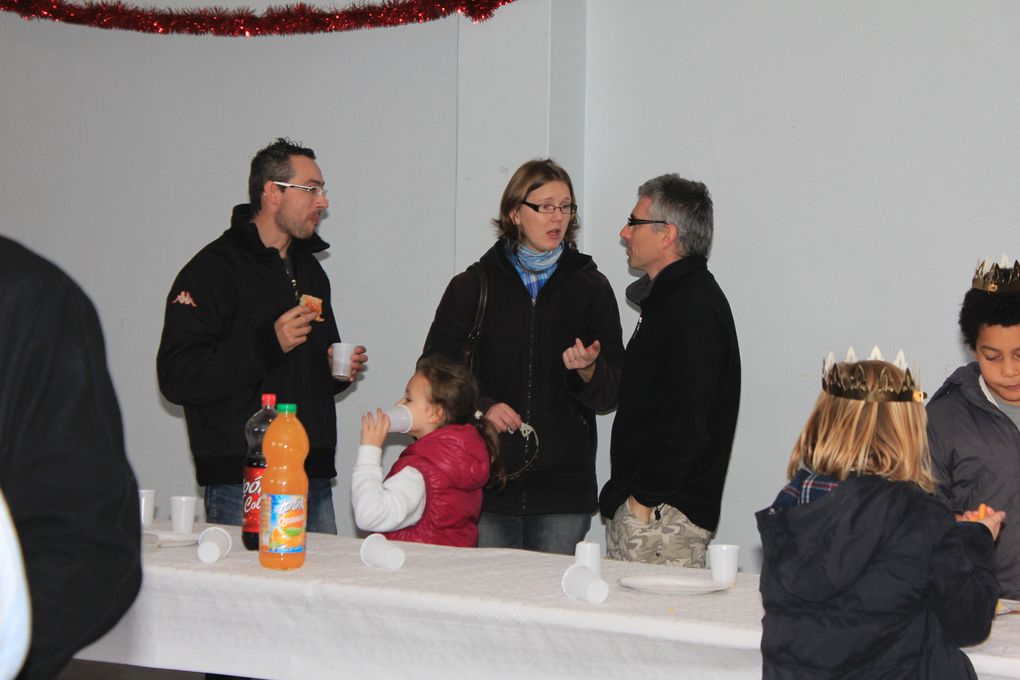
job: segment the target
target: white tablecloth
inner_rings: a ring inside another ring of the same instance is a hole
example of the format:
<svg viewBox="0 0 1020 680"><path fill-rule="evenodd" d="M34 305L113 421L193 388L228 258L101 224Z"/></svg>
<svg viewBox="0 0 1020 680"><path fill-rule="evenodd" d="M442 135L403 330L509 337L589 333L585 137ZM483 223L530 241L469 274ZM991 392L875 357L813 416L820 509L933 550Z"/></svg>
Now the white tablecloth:
<svg viewBox="0 0 1020 680"><path fill-rule="evenodd" d="M448 548L401 543L408 556L401 571L389 572L363 567L358 555L359 539L311 534L308 559L301 569L284 572L261 568L256 553L243 550L237 527L227 527L234 539L233 552L211 566L198 561L194 547L165 547L144 556L144 581L138 600L112 632L77 655L81 659L269 678L525 678L529 680L575 678L686 677L704 680L760 678L761 607L757 575L740 575L734 590L698 595L655 595L628 590L616 583L623 576L677 573L675 568L604 561L602 573L611 586L608 600L599 606L570 600L560 590L560 577L573 558L513 550ZM1020 615L999 618L988 642L968 650L982 679L1020 678ZM708 578L706 570L680 570L686 575Z"/></svg>

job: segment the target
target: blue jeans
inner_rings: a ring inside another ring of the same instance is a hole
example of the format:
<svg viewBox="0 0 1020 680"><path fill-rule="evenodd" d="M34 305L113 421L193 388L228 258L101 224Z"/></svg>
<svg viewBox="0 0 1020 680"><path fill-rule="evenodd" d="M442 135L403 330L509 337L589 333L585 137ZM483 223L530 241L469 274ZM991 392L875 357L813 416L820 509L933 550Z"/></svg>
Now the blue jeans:
<svg viewBox="0 0 1020 680"><path fill-rule="evenodd" d="M577 542L582 541L590 528L592 515L588 513L576 514L552 514L521 516L482 512L479 522L479 547L495 547L518 548L542 552L574 555Z"/></svg>
<svg viewBox="0 0 1020 680"><path fill-rule="evenodd" d="M221 524L240 526L242 522L243 488L241 483L204 486L204 503L207 522ZM310 478L308 504L307 531L337 535L330 479Z"/></svg>

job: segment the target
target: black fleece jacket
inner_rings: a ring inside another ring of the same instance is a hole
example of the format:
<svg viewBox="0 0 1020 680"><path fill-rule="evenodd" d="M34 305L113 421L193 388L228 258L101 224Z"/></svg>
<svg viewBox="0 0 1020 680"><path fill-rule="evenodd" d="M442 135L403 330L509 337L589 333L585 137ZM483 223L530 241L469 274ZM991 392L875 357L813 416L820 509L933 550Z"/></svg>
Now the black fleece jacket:
<svg viewBox="0 0 1020 680"><path fill-rule="evenodd" d="M938 680L976 679L972 664L958 647L982 642L990 631L998 594L994 544L988 528L976 522L957 522L948 508L914 484L867 476L850 478L820 500L784 510L765 509L756 514L764 552L760 586L764 610L762 648L764 680L900 680L907 678Z"/></svg>
<svg viewBox="0 0 1020 680"><path fill-rule="evenodd" d="M698 526L713 532L718 524L722 492L731 452L739 405L741 369L736 332L728 301L709 270L705 258L690 256L668 265L650 285L647 276L628 287L628 298L640 305L642 314L627 346L611 443L611 478L600 494L601 513L609 519L631 494L643 505L652 507L665 503L677 508Z"/></svg>
<svg viewBox="0 0 1020 680"><path fill-rule="evenodd" d="M1008 514L996 544L998 575L1002 597L1013 599L1020 598L1020 494L1020 433L1013 421L986 396L979 380L980 372L976 361L957 369L927 403L929 444L939 492L955 512L977 508L982 502Z"/></svg>
<svg viewBox="0 0 1020 680"><path fill-rule="evenodd" d="M477 349L478 359L477 373L484 409L498 402L506 403L537 431L539 450L530 468L501 492L486 491L482 510L513 515L593 512L596 506L595 458L597 442L595 412L610 409L615 402L618 377L623 350L618 308L608 280L598 271L591 257L569 248L563 252L556 271L543 286L534 302L505 253L505 242L501 239L479 259L487 274L488 306ZM454 276L443 295L424 346L424 354L437 353L458 361L474 320L479 294L479 278L473 270ZM562 363L562 354L578 337L587 345L598 338L602 348L591 383L586 384ZM519 433L501 433L501 446L508 473L519 472L535 451L534 438L526 443Z"/></svg>
<svg viewBox="0 0 1020 680"><path fill-rule="evenodd" d="M14 242L0 236L0 484L19 537L28 581L32 621L31 644L18 680L53 679L77 651L109 631L133 602L141 585L140 522L136 481L125 454L121 415L107 367L105 346L96 309L80 288L58 268Z"/></svg>
<svg viewBox="0 0 1020 680"><path fill-rule="evenodd" d="M311 478L335 477L336 416L334 395L350 384L332 379L327 354L329 345L340 340L330 301L330 282L314 254L329 247L316 233L306 240L293 239L288 250L297 284L293 285L277 249L264 246L251 219L249 204L235 206L230 228L191 259L179 273L167 297L164 327L157 358L159 387L168 401L183 406L199 485L241 483L246 445L243 425L259 407L262 392L276 393L279 403L297 403L297 416L308 433L311 448L304 467ZM273 324L284 311L296 305L301 294L309 294L323 299L323 322L314 321L306 342L287 353L282 352Z"/></svg>

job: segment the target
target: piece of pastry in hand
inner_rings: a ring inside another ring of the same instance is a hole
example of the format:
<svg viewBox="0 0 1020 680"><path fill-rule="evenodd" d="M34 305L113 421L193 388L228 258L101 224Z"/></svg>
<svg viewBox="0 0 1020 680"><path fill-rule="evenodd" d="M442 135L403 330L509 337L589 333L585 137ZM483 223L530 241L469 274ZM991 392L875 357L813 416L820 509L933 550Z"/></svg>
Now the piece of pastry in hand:
<svg viewBox="0 0 1020 680"><path fill-rule="evenodd" d="M310 310L317 314L315 321L321 322L324 321L322 314L322 301L320 298L307 294L303 294L300 299L300 304Z"/></svg>

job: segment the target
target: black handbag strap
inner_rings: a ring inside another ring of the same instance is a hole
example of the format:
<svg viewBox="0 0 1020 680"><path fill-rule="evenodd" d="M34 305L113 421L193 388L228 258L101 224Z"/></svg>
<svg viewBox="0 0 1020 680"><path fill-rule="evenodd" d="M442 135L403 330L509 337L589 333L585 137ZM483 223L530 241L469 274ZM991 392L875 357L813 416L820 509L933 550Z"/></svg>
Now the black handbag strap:
<svg viewBox="0 0 1020 680"><path fill-rule="evenodd" d="M479 278L479 296L473 325L466 342L463 354L463 364L473 369L473 363L477 341L480 336L487 305L487 277L483 267L480 262L476 262L469 266L467 270L474 270Z"/></svg>

